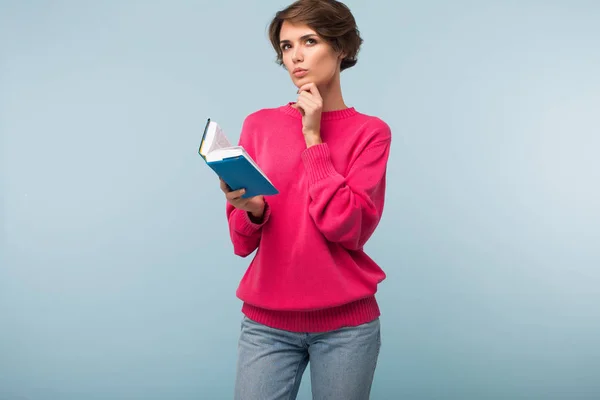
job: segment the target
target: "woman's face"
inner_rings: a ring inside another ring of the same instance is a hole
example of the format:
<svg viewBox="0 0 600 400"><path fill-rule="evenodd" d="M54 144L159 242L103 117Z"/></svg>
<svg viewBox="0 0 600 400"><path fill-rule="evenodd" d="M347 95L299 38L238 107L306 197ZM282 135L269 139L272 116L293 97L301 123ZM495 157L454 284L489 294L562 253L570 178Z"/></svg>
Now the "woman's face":
<svg viewBox="0 0 600 400"><path fill-rule="evenodd" d="M282 60L294 84L299 87L307 83L314 83L318 86L326 86L339 72L339 68L342 57L325 41L318 36L314 30L304 24L293 24L284 20L280 32L280 46L282 53Z"/></svg>

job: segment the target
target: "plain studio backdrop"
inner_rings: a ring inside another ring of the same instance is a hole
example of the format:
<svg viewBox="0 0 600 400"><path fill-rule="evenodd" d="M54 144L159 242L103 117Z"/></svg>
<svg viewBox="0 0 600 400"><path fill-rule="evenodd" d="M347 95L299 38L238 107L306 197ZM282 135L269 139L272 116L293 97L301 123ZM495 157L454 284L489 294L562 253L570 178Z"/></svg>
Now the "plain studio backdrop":
<svg viewBox="0 0 600 400"><path fill-rule="evenodd" d="M234 292L249 260L234 256L228 235L224 199L215 176L196 151L206 118L217 120L233 142L238 140L243 118L252 111L296 100L296 92L286 72L277 64L265 30L275 12L289 3L282 1L0 1L0 96L2 227L0 282L0 400L154 400L231 399L242 306ZM381 224L366 249L388 274L377 295L382 309L383 344L371 398L376 399L523 399L600 399L600 4L596 1L348 1L365 41L357 66L341 74L346 103L388 121L393 133L386 206ZM306 373L298 399L310 399L310 378Z"/></svg>

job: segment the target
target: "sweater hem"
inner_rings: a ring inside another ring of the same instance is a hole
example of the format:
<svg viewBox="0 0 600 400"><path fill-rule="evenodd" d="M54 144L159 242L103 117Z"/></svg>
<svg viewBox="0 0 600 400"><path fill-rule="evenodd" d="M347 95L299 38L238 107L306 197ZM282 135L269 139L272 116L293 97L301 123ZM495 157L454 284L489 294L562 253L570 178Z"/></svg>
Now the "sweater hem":
<svg viewBox="0 0 600 400"><path fill-rule="evenodd" d="M323 332L330 331L349 326L356 326L373 321L380 316L380 310L374 295L339 306L323 309L311 311L299 311L271 310L255 306L245 302L242 307L242 312L245 316L254 321L273 328L295 332Z"/></svg>

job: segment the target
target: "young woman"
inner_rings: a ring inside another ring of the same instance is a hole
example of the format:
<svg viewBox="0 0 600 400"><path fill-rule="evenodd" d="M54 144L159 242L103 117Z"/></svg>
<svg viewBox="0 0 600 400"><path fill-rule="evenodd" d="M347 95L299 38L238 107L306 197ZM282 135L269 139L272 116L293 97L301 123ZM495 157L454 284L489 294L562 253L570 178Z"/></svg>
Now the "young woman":
<svg viewBox="0 0 600 400"><path fill-rule="evenodd" d="M226 210L234 253L243 258L256 252L235 294L244 302L235 387L235 399L252 400L295 399L304 371L309 362L313 399L363 400L369 398L380 347L380 313L375 296L377 286L385 277L384 271L364 252L363 247L376 228L382 215L386 182L386 171L391 139L390 127L379 118L363 114L346 105L341 92L340 72L355 65L362 41L353 16L344 4L331 0L299 0L276 14L269 28L269 34L280 64L284 66L298 90L297 100L274 108L261 109L245 118L239 141L280 191L277 196L242 198L243 190L231 191L225 183L220 182L227 199Z"/></svg>

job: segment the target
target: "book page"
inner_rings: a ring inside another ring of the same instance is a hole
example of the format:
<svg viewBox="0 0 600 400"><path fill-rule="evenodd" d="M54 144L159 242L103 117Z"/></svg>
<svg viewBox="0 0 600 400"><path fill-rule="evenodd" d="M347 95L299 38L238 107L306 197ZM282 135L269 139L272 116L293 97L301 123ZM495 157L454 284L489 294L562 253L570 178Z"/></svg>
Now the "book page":
<svg viewBox="0 0 600 400"><path fill-rule="evenodd" d="M233 146L235 147L231 147L216 149L208 154L206 158L207 162L218 161L228 158L235 157L243 155L244 151L241 147L237 146Z"/></svg>
<svg viewBox="0 0 600 400"><path fill-rule="evenodd" d="M214 150L229 147L233 146L231 144L225 135L222 129L216 123L216 128L213 141L209 150L209 152Z"/></svg>
<svg viewBox="0 0 600 400"><path fill-rule="evenodd" d="M206 157L211 152L223 148L231 147L231 144L225 135L219 124L213 121L210 121L206 129L206 133L204 136L200 149L201 154Z"/></svg>

